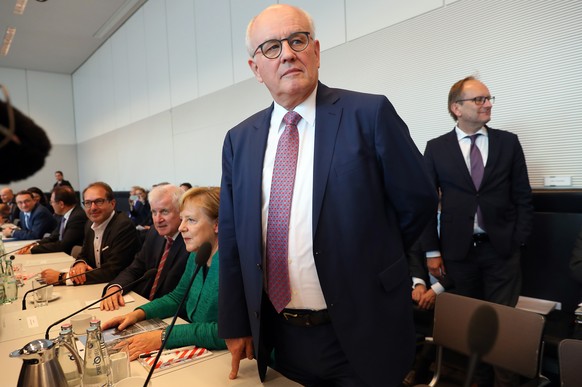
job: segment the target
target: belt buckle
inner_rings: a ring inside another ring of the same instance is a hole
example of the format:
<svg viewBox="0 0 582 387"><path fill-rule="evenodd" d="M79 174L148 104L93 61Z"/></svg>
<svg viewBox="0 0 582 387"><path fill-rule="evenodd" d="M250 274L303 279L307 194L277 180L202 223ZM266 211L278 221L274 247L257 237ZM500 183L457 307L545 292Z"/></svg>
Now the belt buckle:
<svg viewBox="0 0 582 387"><path fill-rule="evenodd" d="M282 312L283 316L286 320L289 320L291 318L296 318L300 315L294 313L284 312L283 313Z"/></svg>

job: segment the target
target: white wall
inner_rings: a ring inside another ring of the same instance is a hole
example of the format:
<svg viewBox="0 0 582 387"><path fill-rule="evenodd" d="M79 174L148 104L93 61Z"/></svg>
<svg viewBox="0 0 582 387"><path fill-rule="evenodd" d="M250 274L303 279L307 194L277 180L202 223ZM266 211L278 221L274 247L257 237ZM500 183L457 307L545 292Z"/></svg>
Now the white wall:
<svg viewBox="0 0 582 387"><path fill-rule="evenodd" d="M0 68L0 83L4 84L9 91L12 104L23 113L33 118L46 132L52 144L52 148L43 168L27 179L9 184L15 191L36 186L47 192L51 190L54 182L54 171L62 170L65 176L76 188L79 186L75 124L73 106L72 79L69 75L13 69ZM23 160L10 160L9 163L16 162L26 162Z"/></svg>
<svg viewBox="0 0 582 387"><path fill-rule="evenodd" d="M582 37L578 26L582 15L582 2L575 0L546 1L542 0L420 0L411 2L407 0L298 0L290 2L310 11L316 23L316 35L323 46L321 80L328 85L387 95L408 124L417 145L422 152L427 140L452 129L453 123L446 111L446 98L450 85L466 75L478 74L497 98L491 125L518 133L524 147L533 186L541 186L543 175L573 175L575 187L582 187L582 136L578 129L582 123ZM252 113L267 106L271 100L264 87L256 82L248 68L244 40L246 26L251 17L275 0L150 0L73 75L75 129L78 146L79 186L84 186L94 180L103 179L120 191L136 184L147 186L162 181L178 183L185 181L200 185L219 185L221 144L226 130ZM29 80L26 75L6 69L15 88L15 99L28 101ZM37 101L51 93L45 89Z"/></svg>

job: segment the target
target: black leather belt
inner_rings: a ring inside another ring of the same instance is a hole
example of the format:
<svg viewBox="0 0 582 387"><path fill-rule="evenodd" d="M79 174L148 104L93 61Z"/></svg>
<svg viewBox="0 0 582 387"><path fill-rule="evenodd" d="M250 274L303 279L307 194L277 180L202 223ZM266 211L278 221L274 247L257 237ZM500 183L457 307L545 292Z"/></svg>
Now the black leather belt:
<svg viewBox="0 0 582 387"><path fill-rule="evenodd" d="M279 315L285 323L291 324L291 325L307 327L316 326L330 323L331 319L327 309L318 311L298 309L284 309Z"/></svg>
<svg viewBox="0 0 582 387"><path fill-rule="evenodd" d="M489 235L485 233L479 233L477 234L473 234L473 242L474 246L478 246L479 245L490 241Z"/></svg>

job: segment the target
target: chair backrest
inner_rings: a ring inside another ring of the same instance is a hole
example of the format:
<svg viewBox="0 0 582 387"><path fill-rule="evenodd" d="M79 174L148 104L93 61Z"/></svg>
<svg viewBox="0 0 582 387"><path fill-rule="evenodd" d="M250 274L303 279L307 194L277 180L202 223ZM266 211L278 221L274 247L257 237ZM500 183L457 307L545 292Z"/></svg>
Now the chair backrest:
<svg viewBox="0 0 582 387"><path fill-rule="evenodd" d="M575 387L582 386L582 368L580 361L582 358L582 340L572 339L565 339L560 342L558 350L561 385L564 387Z"/></svg>
<svg viewBox="0 0 582 387"><path fill-rule="evenodd" d="M542 347L542 337L544 325L544 317L535 313L462 296L444 292L436 298L433 338L436 344L468 356L471 355L468 337L471 319L478 308L484 305L490 306L497 315L498 328L495 342L489 352L483 356L482 361L489 364L500 367L531 379L536 378L539 374L539 369Z"/></svg>
<svg viewBox="0 0 582 387"><path fill-rule="evenodd" d="M82 248L82 246L76 245L77 246L73 246L72 250L70 255L75 259L77 259L80 252L81 252Z"/></svg>

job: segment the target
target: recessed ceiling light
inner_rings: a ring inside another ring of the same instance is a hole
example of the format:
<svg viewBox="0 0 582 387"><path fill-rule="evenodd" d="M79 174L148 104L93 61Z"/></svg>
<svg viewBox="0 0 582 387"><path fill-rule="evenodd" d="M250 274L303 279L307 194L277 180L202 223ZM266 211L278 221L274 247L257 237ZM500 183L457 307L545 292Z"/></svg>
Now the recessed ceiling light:
<svg viewBox="0 0 582 387"><path fill-rule="evenodd" d="M38 2L45 2L48 0L35 0Z"/></svg>
<svg viewBox="0 0 582 387"><path fill-rule="evenodd" d="M6 56L8 53L10 49L11 44L15 34L16 29L12 27L8 27L6 30L3 40L3 43L0 52L1 55Z"/></svg>
<svg viewBox="0 0 582 387"><path fill-rule="evenodd" d="M27 3L28 0L17 0L14 9L14 14L21 15L24 13Z"/></svg>

